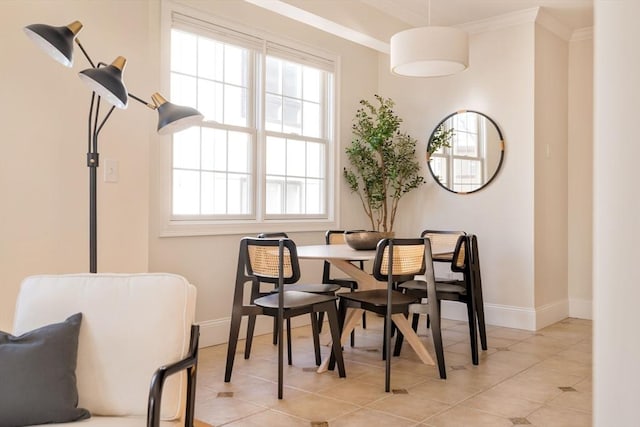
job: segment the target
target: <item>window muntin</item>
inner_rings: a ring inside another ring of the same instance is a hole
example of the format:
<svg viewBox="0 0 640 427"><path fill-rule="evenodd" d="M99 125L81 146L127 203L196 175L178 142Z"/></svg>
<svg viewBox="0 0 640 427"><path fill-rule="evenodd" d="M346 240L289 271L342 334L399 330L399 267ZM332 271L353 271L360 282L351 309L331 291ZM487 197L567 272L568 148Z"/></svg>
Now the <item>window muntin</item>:
<svg viewBox="0 0 640 427"><path fill-rule="evenodd" d="M271 218L328 218L328 155L333 132L331 128L333 75L323 67L317 67L302 60L270 54L265 40L262 49L254 49L174 28L171 32L171 98L181 103L196 106L206 116L202 127L190 129L174 135L172 219L234 219L267 220ZM254 200L263 200L259 206Z"/></svg>

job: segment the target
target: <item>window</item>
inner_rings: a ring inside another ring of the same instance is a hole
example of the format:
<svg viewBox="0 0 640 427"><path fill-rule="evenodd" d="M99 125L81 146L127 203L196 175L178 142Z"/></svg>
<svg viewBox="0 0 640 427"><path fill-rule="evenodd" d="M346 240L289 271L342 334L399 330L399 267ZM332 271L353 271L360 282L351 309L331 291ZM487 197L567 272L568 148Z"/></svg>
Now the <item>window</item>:
<svg viewBox="0 0 640 427"><path fill-rule="evenodd" d="M201 21L173 12L170 33L171 46L170 63L170 94L172 102L194 106L204 114L205 120L201 127L187 129L173 136L170 221L210 221L214 223L264 223L286 220L290 222L333 221L333 166L331 161L333 152L334 82L334 61L301 49Z"/></svg>

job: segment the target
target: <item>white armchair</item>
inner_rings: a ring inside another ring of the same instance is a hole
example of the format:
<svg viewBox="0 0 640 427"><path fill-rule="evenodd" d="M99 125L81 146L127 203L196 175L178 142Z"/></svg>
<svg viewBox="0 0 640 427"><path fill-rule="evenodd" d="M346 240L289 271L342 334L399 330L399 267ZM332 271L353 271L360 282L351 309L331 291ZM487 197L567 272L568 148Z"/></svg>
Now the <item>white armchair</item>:
<svg viewBox="0 0 640 427"><path fill-rule="evenodd" d="M58 425L65 426L98 427L193 426L199 326L194 325L196 290L182 276L160 273L155 274L90 274L35 276L25 279L21 287L17 302L13 332L16 336L43 326L61 321L76 313L83 313L79 334L76 372L79 406L91 412L91 419Z"/></svg>

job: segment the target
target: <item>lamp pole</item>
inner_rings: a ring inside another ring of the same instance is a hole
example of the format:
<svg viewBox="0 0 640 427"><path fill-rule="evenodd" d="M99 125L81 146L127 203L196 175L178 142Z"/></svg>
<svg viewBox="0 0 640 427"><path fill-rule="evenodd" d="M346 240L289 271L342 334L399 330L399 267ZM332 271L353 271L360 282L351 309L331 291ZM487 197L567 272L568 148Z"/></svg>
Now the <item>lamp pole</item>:
<svg viewBox="0 0 640 427"><path fill-rule="evenodd" d="M88 128L87 166L89 169L89 255L90 273L97 273L97 172L99 165L98 136L100 131L114 110L115 106L112 106L98 127L98 120L101 97L97 95L97 103L95 92L92 92Z"/></svg>

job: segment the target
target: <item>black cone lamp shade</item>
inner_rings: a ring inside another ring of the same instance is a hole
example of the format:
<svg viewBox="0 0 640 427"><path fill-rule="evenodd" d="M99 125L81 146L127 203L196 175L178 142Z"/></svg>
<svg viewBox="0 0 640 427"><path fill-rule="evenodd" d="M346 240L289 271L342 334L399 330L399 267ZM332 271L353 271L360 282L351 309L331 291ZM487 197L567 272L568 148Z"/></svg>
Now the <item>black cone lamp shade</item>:
<svg viewBox="0 0 640 427"><path fill-rule="evenodd" d="M66 26L58 27L42 24L34 24L24 27L24 31L28 37L38 45L43 50L58 62L70 68L73 63L73 45L75 37L82 28L82 24L77 20Z"/></svg>
<svg viewBox="0 0 640 427"><path fill-rule="evenodd" d="M127 108L128 102L128 97L127 90L122 79L122 75L126 62L125 57L119 56L114 60L112 64L104 67L96 68L91 68L84 70L79 73L81 80L87 84L95 93L103 98L111 104L121 109Z"/></svg>
<svg viewBox="0 0 640 427"><path fill-rule="evenodd" d="M168 101L158 93L154 93L152 97L153 102L158 111L159 118L157 132L162 135L171 134L201 123L204 117L199 111L193 108L174 104Z"/></svg>

